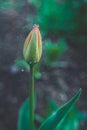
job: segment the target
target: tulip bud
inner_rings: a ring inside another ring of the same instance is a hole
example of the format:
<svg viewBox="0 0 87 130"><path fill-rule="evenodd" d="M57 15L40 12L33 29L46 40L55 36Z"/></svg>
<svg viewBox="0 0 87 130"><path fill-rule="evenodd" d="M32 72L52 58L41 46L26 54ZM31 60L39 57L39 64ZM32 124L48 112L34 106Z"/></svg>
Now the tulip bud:
<svg viewBox="0 0 87 130"><path fill-rule="evenodd" d="M24 58L28 63L32 63L39 62L40 59L42 54L42 44L41 35L39 29L37 25L35 25L32 30L27 37L25 41L24 46L23 52Z"/></svg>

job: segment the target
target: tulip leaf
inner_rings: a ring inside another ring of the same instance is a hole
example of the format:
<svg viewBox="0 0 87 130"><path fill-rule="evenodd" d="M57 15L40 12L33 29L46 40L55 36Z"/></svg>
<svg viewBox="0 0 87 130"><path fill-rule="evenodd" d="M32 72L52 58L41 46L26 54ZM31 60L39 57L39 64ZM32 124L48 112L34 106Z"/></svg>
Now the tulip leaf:
<svg viewBox="0 0 87 130"><path fill-rule="evenodd" d="M81 122L79 117L80 116L78 115L83 113L79 111L76 107L72 107L72 109L70 111L64 119L65 120L62 120L60 124L57 126L55 130L78 130L80 122ZM82 121L83 121L83 120L82 119Z"/></svg>
<svg viewBox="0 0 87 130"><path fill-rule="evenodd" d="M56 102L49 98L48 99L48 105L51 107L52 111L58 110L59 107L58 106Z"/></svg>
<svg viewBox="0 0 87 130"><path fill-rule="evenodd" d="M29 110L30 106L30 104L29 106L30 102L29 97L28 100L27 98L21 107L19 111L18 125L18 130L30 130L29 126L30 120L30 113L29 115L30 108Z"/></svg>
<svg viewBox="0 0 87 130"><path fill-rule="evenodd" d="M25 67L29 72L30 68L29 65L26 61L22 60L16 60L15 63L18 67Z"/></svg>
<svg viewBox="0 0 87 130"><path fill-rule="evenodd" d="M57 110L43 122L40 127L39 130L55 130L56 128L56 126L57 128L59 124L60 126L61 121L64 120L64 119L67 115L71 109L73 104L75 103L80 96L81 94L81 88L74 97L61 107Z"/></svg>
<svg viewBox="0 0 87 130"><path fill-rule="evenodd" d="M35 114L35 120L39 122L40 123L42 123L44 120L45 119L41 116L37 114Z"/></svg>
<svg viewBox="0 0 87 130"><path fill-rule="evenodd" d="M20 109L19 113L18 126L18 130L29 130L29 97L23 104L21 108Z"/></svg>
<svg viewBox="0 0 87 130"><path fill-rule="evenodd" d="M57 103L53 100L49 98L47 98L47 107L44 115L45 119L51 115L54 111L58 110L59 107L58 107Z"/></svg>

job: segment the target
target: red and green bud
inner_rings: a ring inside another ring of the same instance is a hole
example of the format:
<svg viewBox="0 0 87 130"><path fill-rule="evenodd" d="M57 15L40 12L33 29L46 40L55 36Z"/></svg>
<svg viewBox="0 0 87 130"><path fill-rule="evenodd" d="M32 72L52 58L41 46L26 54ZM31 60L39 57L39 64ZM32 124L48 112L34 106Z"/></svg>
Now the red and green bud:
<svg viewBox="0 0 87 130"><path fill-rule="evenodd" d="M35 25L32 30L27 37L25 41L24 46L23 52L24 58L28 63L32 63L39 62L40 59L42 54L42 44L41 35L39 29L37 25Z"/></svg>

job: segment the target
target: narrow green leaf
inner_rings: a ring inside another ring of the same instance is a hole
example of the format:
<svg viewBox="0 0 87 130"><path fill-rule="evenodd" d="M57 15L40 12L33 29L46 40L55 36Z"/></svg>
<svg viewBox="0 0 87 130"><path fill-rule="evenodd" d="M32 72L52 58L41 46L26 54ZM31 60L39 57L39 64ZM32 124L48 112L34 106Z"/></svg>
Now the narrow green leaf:
<svg viewBox="0 0 87 130"><path fill-rule="evenodd" d="M56 102L49 98L47 98L48 103L47 101L47 107L44 115L45 119L51 115L53 112L54 114L54 111L58 110L59 107L58 106Z"/></svg>
<svg viewBox="0 0 87 130"><path fill-rule="evenodd" d="M55 130L78 130L78 129L80 122L78 117L79 113L79 111L76 107L72 107L72 108L65 118L64 117L64 121L63 119L60 124L57 126Z"/></svg>
<svg viewBox="0 0 87 130"><path fill-rule="evenodd" d="M48 99L48 105L51 107L52 111L58 110L59 107L58 106L56 102L49 98Z"/></svg>
<svg viewBox="0 0 87 130"><path fill-rule="evenodd" d="M69 101L65 104L59 109L53 113L49 118L48 116L48 119L43 122L40 127L39 130L55 130L56 126L57 128L59 123L60 125L61 122L66 116L72 107L72 106L77 100L80 96L81 94L81 88L74 97Z"/></svg>
<svg viewBox="0 0 87 130"><path fill-rule="evenodd" d="M30 122L30 113L29 115L30 107L30 101L28 97L22 105L19 111L18 124L18 130L30 130L29 126ZM35 95L35 99L36 101L36 97ZM33 129L35 130L35 128ZM35 102L34 103L35 105Z"/></svg>
<svg viewBox="0 0 87 130"><path fill-rule="evenodd" d="M15 63L18 67L25 67L29 72L30 68L29 65L26 61L22 60L16 60Z"/></svg>
<svg viewBox="0 0 87 130"><path fill-rule="evenodd" d="M29 121L30 123L29 114L29 97L23 104L21 108L20 109L19 113L18 126L18 130L29 130Z"/></svg>
<svg viewBox="0 0 87 130"><path fill-rule="evenodd" d="M44 121L44 118L41 116L37 114L35 114L35 120L41 123Z"/></svg>

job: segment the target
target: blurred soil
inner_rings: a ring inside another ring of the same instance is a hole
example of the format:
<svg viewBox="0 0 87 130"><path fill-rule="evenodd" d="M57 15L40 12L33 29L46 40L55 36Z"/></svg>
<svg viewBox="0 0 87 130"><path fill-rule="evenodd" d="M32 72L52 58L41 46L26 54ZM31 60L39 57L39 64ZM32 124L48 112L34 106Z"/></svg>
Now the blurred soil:
<svg viewBox="0 0 87 130"><path fill-rule="evenodd" d="M32 12L32 15L35 15L35 11L30 5L30 8L26 8L26 10L20 10L19 14L14 10L10 10L8 11L1 8L0 11L0 62L0 113L0 130L17 130L18 111L21 105L28 96L29 92L29 75L27 71L23 69L19 69L14 63L14 61L18 58L22 58L22 51L24 40L29 30L25 31L25 25L27 24L26 17L28 13L28 12ZM87 61L82 59L82 55L71 47L64 53L65 54L61 57L60 61L66 62L67 64L66 66L54 67L46 67L41 61L41 72L42 76L41 79L35 81L35 87L37 95L37 105L36 112L42 114L44 111L46 107L46 98L49 97L53 99L57 102L58 105L62 105L64 103L75 94L77 90L81 87L83 90L81 97L77 104L80 110L85 111L87 112ZM85 130L87 129L86 121L81 124L80 129L80 130L84 129ZM25 14L26 11L26 16Z"/></svg>

